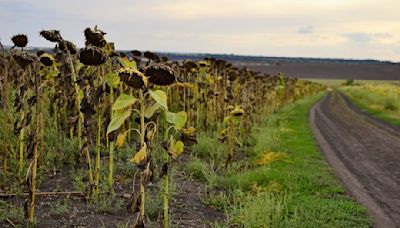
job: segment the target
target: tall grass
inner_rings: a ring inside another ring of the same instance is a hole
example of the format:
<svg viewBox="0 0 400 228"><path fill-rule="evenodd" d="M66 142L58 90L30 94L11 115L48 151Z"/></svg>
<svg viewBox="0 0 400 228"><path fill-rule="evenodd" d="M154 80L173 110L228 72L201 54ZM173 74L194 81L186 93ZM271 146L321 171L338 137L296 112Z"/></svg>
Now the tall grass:
<svg viewBox="0 0 400 228"><path fill-rule="evenodd" d="M400 124L400 87L396 85L392 84L364 84L366 85L352 86L344 87L340 89L343 92L358 106L366 110L375 116L396 124Z"/></svg>

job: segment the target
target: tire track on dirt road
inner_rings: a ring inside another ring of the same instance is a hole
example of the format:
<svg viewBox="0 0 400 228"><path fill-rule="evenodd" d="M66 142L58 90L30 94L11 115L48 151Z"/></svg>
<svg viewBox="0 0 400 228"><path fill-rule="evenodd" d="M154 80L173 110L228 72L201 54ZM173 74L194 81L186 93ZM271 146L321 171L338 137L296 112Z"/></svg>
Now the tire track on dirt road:
<svg viewBox="0 0 400 228"><path fill-rule="evenodd" d="M400 127L393 126L370 116L357 108L345 97L341 94L337 92L330 92L327 96L315 105L311 111L310 116L310 123L316 138L326 159L333 169L335 173L345 187L348 193L365 206L375 222L375 227L400 227Z"/></svg>

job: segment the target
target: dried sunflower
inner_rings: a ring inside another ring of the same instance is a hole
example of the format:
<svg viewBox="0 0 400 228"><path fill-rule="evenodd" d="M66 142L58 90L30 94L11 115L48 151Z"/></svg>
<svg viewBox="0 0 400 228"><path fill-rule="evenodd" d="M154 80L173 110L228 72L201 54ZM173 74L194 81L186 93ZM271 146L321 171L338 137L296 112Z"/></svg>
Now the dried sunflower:
<svg viewBox="0 0 400 228"><path fill-rule="evenodd" d="M39 57L46 52L43 50L39 50L36 52L36 56Z"/></svg>
<svg viewBox="0 0 400 228"><path fill-rule="evenodd" d="M135 88L139 89L144 87L147 86L147 78L139 71L131 69L122 69L121 71L120 69L119 75L120 79L129 86Z"/></svg>
<svg viewBox="0 0 400 228"><path fill-rule="evenodd" d="M60 50L64 51L65 53L68 50L70 54L75 55L73 54L77 54L77 52L78 52L76 47L72 42L68 41L64 40L66 41L60 42L59 41L59 46Z"/></svg>
<svg viewBox="0 0 400 228"><path fill-rule="evenodd" d="M151 60L155 60L159 59L158 55L156 55L156 54L149 51L145 51L147 52L144 52L143 56L148 59Z"/></svg>
<svg viewBox="0 0 400 228"><path fill-rule="evenodd" d="M237 79L239 75L237 71L230 71L228 74L228 79L229 81L233 81Z"/></svg>
<svg viewBox="0 0 400 228"><path fill-rule="evenodd" d="M12 57L17 63L17 64L23 68L25 68L29 65L32 64L34 59L26 53L24 52L17 52L19 53L14 53L13 52Z"/></svg>
<svg viewBox="0 0 400 228"><path fill-rule="evenodd" d="M40 35L44 37L47 40L51 42L61 42L62 40L62 38L60 34L60 31L56 30L44 30L40 32Z"/></svg>
<svg viewBox="0 0 400 228"><path fill-rule="evenodd" d="M86 40L86 45L91 45L99 47L104 47L107 43L104 38L104 34L106 33L99 31L95 31L90 28L86 28L84 31L84 33Z"/></svg>
<svg viewBox="0 0 400 228"><path fill-rule="evenodd" d="M142 53L141 52L137 50L135 50L131 51L131 52L134 58L135 57L141 57Z"/></svg>
<svg viewBox="0 0 400 228"><path fill-rule="evenodd" d="M94 65L92 66L103 64L106 60L106 56L105 54L100 48L96 47L87 47L81 49L79 54L79 58L82 63L86 65Z"/></svg>
<svg viewBox="0 0 400 228"><path fill-rule="evenodd" d="M54 63L54 57L51 55L46 53L42 53L44 54L40 55L40 61L43 65L48 66L52 66Z"/></svg>
<svg viewBox="0 0 400 228"><path fill-rule="evenodd" d="M169 67L165 65L159 64L154 64L146 68L145 73L146 76L149 77L149 81L154 84L162 86L167 85L174 83L176 78L175 73L172 68Z"/></svg>
<svg viewBox="0 0 400 228"><path fill-rule="evenodd" d="M162 62L168 62L169 60L170 59L166 56L162 56L161 59Z"/></svg>
<svg viewBox="0 0 400 228"><path fill-rule="evenodd" d="M194 62L190 60L186 61L185 61L183 66L188 70L190 70L197 67L197 64Z"/></svg>
<svg viewBox="0 0 400 228"><path fill-rule="evenodd" d="M208 65L206 61L201 61L198 63L199 67L207 67Z"/></svg>
<svg viewBox="0 0 400 228"><path fill-rule="evenodd" d="M22 48L26 46L28 42L28 39L26 35L22 34L18 34L18 35L13 36L11 39L14 44L14 46L16 46Z"/></svg>
<svg viewBox="0 0 400 228"><path fill-rule="evenodd" d="M244 114L244 110L242 108L238 108L238 107L236 108L230 112L230 115L233 116L242 116Z"/></svg>

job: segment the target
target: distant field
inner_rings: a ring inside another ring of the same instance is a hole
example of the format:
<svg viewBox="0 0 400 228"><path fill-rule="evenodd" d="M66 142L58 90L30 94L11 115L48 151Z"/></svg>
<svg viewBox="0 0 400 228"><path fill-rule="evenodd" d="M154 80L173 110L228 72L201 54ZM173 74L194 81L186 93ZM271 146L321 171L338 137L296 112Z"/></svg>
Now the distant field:
<svg viewBox="0 0 400 228"><path fill-rule="evenodd" d="M304 78L343 79L375 80L400 80L400 64L388 63L381 63L361 64L353 63L349 64L337 63L310 63L304 62L296 63L289 62L285 63L275 64L272 65L256 63L246 63L247 67L252 70L273 75L279 73L283 73L287 76L292 77Z"/></svg>
<svg viewBox="0 0 400 228"><path fill-rule="evenodd" d="M303 79L318 83L325 85L329 87L336 87L343 86L345 82L346 84L347 79L332 79L314 78L303 78ZM385 84L389 83L395 85L400 86L400 81L398 80L354 80L354 83L363 85L370 84L376 85Z"/></svg>

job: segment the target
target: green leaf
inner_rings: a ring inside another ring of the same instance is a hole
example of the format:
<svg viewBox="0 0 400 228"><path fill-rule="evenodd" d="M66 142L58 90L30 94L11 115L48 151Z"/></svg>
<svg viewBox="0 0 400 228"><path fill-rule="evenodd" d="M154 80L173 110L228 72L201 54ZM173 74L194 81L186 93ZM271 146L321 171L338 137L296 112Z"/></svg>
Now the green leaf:
<svg viewBox="0 0 400 228"><path fill-rule="evenodd" d="M173 159L175 159L181 154L184 152L184 143L180 140L177 141L171 140L171 144L167 153L171 155Z"/></svg>
<svg viewBox="0 0 400 228"><path fill-rule="evenodd" d="M120 128L121 126L124 122L131 114L131 110L129 109L123 110L125 109L122 109L114 111L113 116L107 128L107 134L108 134Z"/></svg>
<svg viewBox="0 0 400 228"><path fill-rule="evenodd" d="M136 62L134 61L130 61L129 59L123 58L118 58L119 62L123 65L124 68L130 68L137 69Z"/></svg>
<svg viewBox="0 0 400 228"><path fill-rule="evenodd" d="M109 87L110 86L112 88L118 88L118 87L120 83L120 79L116 73L109 73L105 75L105 81Z"/></svg>
<svg viewBox="0 0 400 228"><path fill-rule="evenodd" d="M164 91L160 90L156 90L154 91L150 90L150 94L152 97L163 109L168 110L167 101L167 95Z"/></svg>
<svg viewBox="0 0 400 228"><path fill-rule="evenodd" d="M130 95L125 94L121 94L117 99L113 105L112 108L112 110L118 110L126 108L134 104L137 100L137 99Z"/></svg>
<svg viewBox="0 0 400 228"><path fill-rule="evenodd" d="M187 120L187 116L186 112L182 111L177 113L173 113L173 112L166 111L166 119L168 123L174 124L174 127L178 130L182 129L184 126Z"/></svg>
<svg viewBox="0 0 400 228"><path fill-rule="evenodd" d="M149 119L150 118L151 118L154 114L160 107L160 105L156 102L152 104L153 105L147 106L145 107L145 111L144 112L145 118Z"/></svg>

